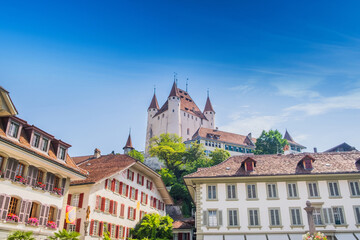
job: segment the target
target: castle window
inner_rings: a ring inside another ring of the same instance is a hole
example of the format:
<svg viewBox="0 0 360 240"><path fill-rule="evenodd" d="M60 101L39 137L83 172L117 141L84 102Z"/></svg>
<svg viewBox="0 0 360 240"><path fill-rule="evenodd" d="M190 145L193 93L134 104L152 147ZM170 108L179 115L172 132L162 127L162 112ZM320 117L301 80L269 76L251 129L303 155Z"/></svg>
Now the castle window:
<svg viewBox="0 0 360 240"><path fill-rule="evenodd" d="M187 135L191 134L190 133L190 129L188 127L187 129Z"/></svg>
<svg viewBox="0 0 360 240"><path fill-rule="evenodd" d="M172 99L175 99L175 97L172 97Z"/></svg>
<svg viewBox="0 0 360 240"><path fill-rule="evenodd" d="M158 121L160 118L160 116L158 116Z"/></svg>

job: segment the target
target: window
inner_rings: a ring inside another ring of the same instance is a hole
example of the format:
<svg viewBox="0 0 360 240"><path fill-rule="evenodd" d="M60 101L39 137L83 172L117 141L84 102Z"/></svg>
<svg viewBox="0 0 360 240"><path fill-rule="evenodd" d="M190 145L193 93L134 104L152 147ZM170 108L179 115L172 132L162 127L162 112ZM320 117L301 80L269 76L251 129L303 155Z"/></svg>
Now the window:
<svg viewBox="0 0 360 240"><path fill-rule="evenodd" d="M51 206L49 210L48 221L54 221L55 223L56 219L56 215L55 217L56 210L55 208Z"/></svg>
<svg viewBox="0 0 360 240"><path fill-rule="evenodd" d="M150 190L152 190L152 182L148 180L147 181L146 188Z"/></svg>
<svg viewBox="0 0 360 240"><path fill-rule="evenodd" d="M131 198L132 200L136 199L136 189L135 188L131 188Z"/></svg>
<svg viewBox="0 0 360 240"><path fill-rule="evenodd" d="M227 198L230 199L236 199L236 185L227 185Z"/></svg>
<svg viewBox="0 0 360 240"><path fill-rule="evenodd" d="M80 194L74 194L73 193L72 197L71 201L72 199L71 206L79 207L78 206L79 204Z"/></svg>
<svg viewBox="0 0 360 240"><path fill-rule="evenodd" d="M44 172L42 170L38 170L37 178L37 182L43 182L43 180Z"/></svg>
<svg viewBox="0 0 360 240"><path fill-rule="evenodd" d="M301 214L301 209L299 208L290 208L291 225L297 226L302 225Z"/></svg>
<svg viewBox="0 0 360 240"><path fill-rule="evenodd" d="M119 188L120 182L116 180L115 181L115 191L118 192L119 192Z"/></svg>
<svg viewBox="0 0 360 240"><path fill-rule="evenodd" d="M190 129L188 127L187 129L187 135L191 134L190 133Z"/></svg>
<svg viewBox="0 0 360 240"><path fill-rule="evenodd" d="M9 136L16 138L18 137L18 134L20 125L18 123L11 121L9 130L8 132Z"/></svg>
<svg viewBox="0 0 360 240"><path fill-rule="evenodd" d="M105 199L105 212L109 212L110 208L110 200L109 199Z"/></svg>
<svg viewBox="0 0 360 240"><path fill-rule="evenodd" d="M310 159L305 159L304 161L305 169L310 170L308 169L312 169L312 160Z"/></svg>
<svg viewBox="0 0 360 240"><path fill-rule="evenodd" d="M274 209L269 209L270 221L270 225L273 226L279 226L281 225L280 216L280 210L277 208L272 208Z"/></svg>
<svg viewBox="0 0 360 240"><path fill-rule="evenodd" d="M218 225L217 212L217 210L209 210L208 213L208 226L213 227L219 226Z"/></svg>
<svg viewBox="0 0 360 240"><path fill-rule="evenodd" d="M250 209L248 210L249 222L249 226L258 226L260 225L259 220L259 213L258 209Z"/></svg>
<svg viewBox="0 0 360 240"><path fill-rule="evenodd" d="M41 148L42 151L47 152L48 148L48 146L49 140L47 138L43 137L42 139Z"/></svg>
<svg viewBox="0 0 360 240"><path fill-rule="evenodd" d="M247 198L250 199L257 199L256 188L256 184L248 184L247 187Z"/></svg>
<svg viewBox="0 0 360 240"><path fill-rule="evenodd" d="M17 166L16 170L15 171L15 176L23 176L25 166L23 165L25 164L19 163Z"/></svg>
<svg viewBox="0 0 360 240"><path fill-rule="evenodd" d="M59 187L60 179L60 178L56 176L54 178L54 188L59 188L60 186Z"/></svg>
<svg viewBox="0 0 360 240"><path fill-rule="evenodd" d="M328 182L329 194L330 197L339 197L340 195L339 189L338 187L338 183L336 182Z"/></svg>
<svg viewBox="0 0 360 240"><path fill-rule="evenodd" d="M212 185L213 186L208 186L208 199L211 200L216 200L217 198L216 190L216 186Z"/></svg>
<svg viewBox="0 0 360 240"><path fill-rule="evenodd" d="M30 217L34 218L35 216L37 219L38 215L39 204L38 204L34 202L31 204Z"/></svg>
<svg viewBox="0 0 360 240"><path fill-rule="evenodd" d="M313 212L314 224L317 225L323 225L323 223L321 213L321 208L315 208Z"/></svg>
<svg viewBox="0 0 360 240"><path fill-rule="evenodd" d="M144 176L143 176L139 174L138 175L137 183L140 185L144 185Z"/></svg>
<svg viewBox="0 0 360 240"><path fill-rule="evenodd" d="M341 225L345 224L345 220L344 215L343 207L333 207L332 210L333 210L334 218L335 225Z"/></svg>
<svg viewBox="0 0 360 240"><path fill-rule="evenodd" d="M236 209L231 209L229 210L228 211L228 225L231 226L238 226L238 210Z"/></svg>
<svg viewBox="0 0 360 240"><path fill-rule="evenodd" d="M17 198L11 197L11 198L8 210L8 214L16 214L17 210L17 208L19 201Z"/></svg>
<svg viewBox="0 0 360 240"><path fill-rule="evenodd" d="M324 219L324 223L327 224L334 224L334 221L332 208L323 208L322 211Z"/></svg>
<svg viewBox="0 0 360 240"><path fill-rule="evenodd" d="M114 238L115 238L115 235L116 227L113 223L111 226L111 237Z"/></svg>
<svg viewBox="0 0 360 240"><path fill-rule="evenodd" d="M298 198L297 187L296 183L289 183L287 184L288 188L287 188L288 190L288 198Z"/></svg>
<svg viewBox="0 0 360 240"><path fill-rule="evenodd" d="M360 192L359 183L358 181L351 181L349 182L350 192L352 197L358 197L360 196Z"/></svg>
<svg viewBox="0 0 360 240"><path fill-rule="evenodd" d="M39 134L35 133L34 133L32 141L32 146L36 148L39 148L40 136Z"/></svg>
<svg viewBox="0 0 360 240"><path fill-rule="evenodd" d="M245 162L246 171L253 171L253 162L252 161L249 161Z"/></svg>
<svg viewBox="0 0 360 240"><path fill-rule="evenodd" d="M76 225L74 224L69 224L68 227L68 231L71 232L75 232L76 230Z"/></svg>
<svg viewBox="0 0 360 240"><path fill-rule="evenodd" d="M3 157L0 156L0 169L2 169L2 166L4 161Z"/></svg>
<svg viewBox="0 0 360 240"><path fill-rule="evenodd" d="M360 224L360 206L354 206L355 216L356 220L356 224Z"/></svg>
<svg viewBox="0 0 360 240"><path fill-rule="evenodd" d="M132 181L134 180L134 172L130 170L128 170L127 176L127 180L128 179Z"/></svg>
<svg viewBox="0 0 360 240"><path fill-rule="evenodd" d="M319 197L318 189L317 187L317 183L315 182L311 182L313 183L308 183L308 190L309 196L310 198L314 198Z"/></svg>
<svg viewBox="0 0 360 240"><path fill-rule="evenodd" d="M267 188L268 198L277 198L276 184L267 184Z"/></svg>
<svg viewBox="0 0 360 240"><path fill-rule="evenodd" d="M92 230L93 230L92 234L93 236L97 236L98 234L98 228L99 222L97 221L93 221L93 225Z"/></svg>
<svg viewBox="0 0 360 240"><path fill-rule="evenodd" d="M102 202L101 196L97 195L96 198L96 204L95 209L100 210L101 210L101 200Z"/></svg>
<svg viewBox="0 0 360 240"><path fill-rule="evenodd" d="M127 185L123 183L122 188L122 195L125 196L126 196L126 193Z"/></svg>
<svg viewBox="0 0 360 240"><path fill-rule="evenodd" d="M59 152L59 159L64 160L65 160L66 149L64 147L60 147Z"/></svg>

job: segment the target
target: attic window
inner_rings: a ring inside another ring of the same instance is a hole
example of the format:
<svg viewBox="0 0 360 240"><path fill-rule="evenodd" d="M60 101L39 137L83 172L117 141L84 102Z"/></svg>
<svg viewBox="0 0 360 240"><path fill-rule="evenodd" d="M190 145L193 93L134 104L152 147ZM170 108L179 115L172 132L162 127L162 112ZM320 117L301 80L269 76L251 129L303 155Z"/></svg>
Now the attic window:
<svg viewBox="0 0 360 240"><path fill-rule="evenodd" d="M309 170L313 168L312 165L312 160L310 159L306 159L302 162L304 163L304 168L308 170Z"/></svg>
<svg viewBox="0 0 360 240"><path fill-rule="evenodd" d="M248 173L249 172L254 170L253 162L252 161L249 161L245 162L245 169Z"/></svg>
<svg viewBox="0 0 360 240"><path fill-rule="evenodd" d="M186 93L184 93L184 95L189 95Z"/></svg>
<svg viewBox="0 0 360 240"><path fill-rule="evenodd" d="M58 158L62 160L65 160L66 150L66 148L65 148L61 146L60 145L59 152L59 157Z"/></svg>
<svg viewBox="0 0 360 240"><path fill-rule="evenodd" d="M185 110L189 110L186 106L185 109Z"/></svg>
<svg viewBox="0 0 360 240"><path fill-rule="evenodd" d="M179 91L180 93L184 93L180 90Z"/></svg>
<svg viewBox="0 0 360 240"><path fill-rule="evenodd" d="M20 124L13 121L11 121L9 130L8 132L9 136L16 138L18 138L18 134L20 126Z"/></svg>

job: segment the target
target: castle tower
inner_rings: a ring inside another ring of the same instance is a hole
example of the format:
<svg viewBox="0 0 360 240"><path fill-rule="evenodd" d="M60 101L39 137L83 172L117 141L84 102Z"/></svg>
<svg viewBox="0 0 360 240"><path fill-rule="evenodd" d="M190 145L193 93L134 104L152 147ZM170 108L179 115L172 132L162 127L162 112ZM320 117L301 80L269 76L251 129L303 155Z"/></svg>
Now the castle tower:
<svg viewBox="0 0 360 240"><path fill-rule="evenodd" d="M147 122L146 141L145 146L149 146L150 139L154 136L153 133L153 118L159 110L159 107L155 91L154 89L154 94L150 104L147 111L148 113ZM146 150L147 152L147 149Z"/></svg>
<svg viewBox="0 0 360 240"><path fill-rule="evenodd" d="M132 145L131 136L130 132L126 143L127 144L123 147L124 153L124 154L128 154L130 151L134 149Z"/></svg>
<svg viewBox="0 0 360 240"><path fill-rule="evenodd" d="M175 81L174 82L172 88L168 97L168 117L166 133L176 134L181 137L181 130L180 105L180 94Z"/></svg>
<svg viewBox="0 0 360 240"><path fill-rule="evenodd" d="M203 127L206 127L214 129L215 127L215 112L213 108L208 94L204 110L203 112L208 121L207 123L206 121L207 127L204 123L205 126Z"/></svg>

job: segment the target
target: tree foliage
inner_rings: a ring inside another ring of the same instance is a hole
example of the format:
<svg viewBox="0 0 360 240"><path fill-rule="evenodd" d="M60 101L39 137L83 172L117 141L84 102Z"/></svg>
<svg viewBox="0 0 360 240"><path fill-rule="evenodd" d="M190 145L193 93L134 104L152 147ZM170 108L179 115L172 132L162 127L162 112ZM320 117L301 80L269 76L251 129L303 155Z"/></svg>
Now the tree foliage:
<svg viewBox="0 0 360 240"><path fill-rule="evenodd" d="M28 232L22 231L14 231L16 232L12 232L9 236L8 234L7 240L36 240L33 236L33 232L29 231Z"/></svg>
<svg viewBox="0 0 360 240"><path fill-rule="evenodd" d="M132 232L134 238L137 239L144 239L148 238L149 240L162 239L172 239L172 225L173 219L168 216L163 216L163 217L158 214L152 213L154 214L146 214L138 224L137 224Z"/></svg>
<svg viewBox="0 0 360 240"><path fill-rule="evenodd" d="M159 172L159 173L161 176L163 181L166 186L172 186L175 182L176 184L177 180L175 174L168 169L166 168L162 168Z"/></svg>
<svg viewBox="0 0 360 240"><path fill-rule="evenodd" d="M144 161L144 155L140 152L134 149L132 150L127 154L130 156L138 160L143 163Z"/></svg>
<svg viewBox="0 0 360 240"><path fill-rule="evenodd" d="M287 145L287 140L283 138L281 133L277 130L269 130L269 132L264 131L263 129L262 133L255 143L256 147L255 154L259 155L264 154L272 154L283 153L284 151L284 146Z"/></svg>
<svg viewBox="0 0 360 240"><path fill-rule="evenodd" d="M80 233L76 232L69 232L65 229L61 230L57 231L59 232L54 233L54 236L50 237L49 238L49 239L54 240L79 240L80 238Z"/></svg>
<svg viewBox="0 0 360 240"><path fill-rule="evenodd" d="M216 165L224 161L230 157L230 153L228 151L221 149L217 148L209 154L209 156L211 159L211 165Z"/></svg>

